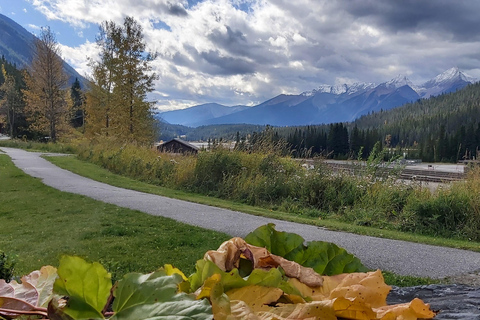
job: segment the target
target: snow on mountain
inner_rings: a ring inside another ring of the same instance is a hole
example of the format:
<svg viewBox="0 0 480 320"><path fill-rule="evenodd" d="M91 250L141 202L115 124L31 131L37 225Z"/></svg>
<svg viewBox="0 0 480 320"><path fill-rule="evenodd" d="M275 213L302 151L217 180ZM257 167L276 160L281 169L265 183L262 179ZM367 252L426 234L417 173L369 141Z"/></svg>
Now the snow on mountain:
<svg viewBox="0 0 480 320"><path fill-rule="evenodd" d="M426 98L444 93L452 92L467 85L467 84L476 82L476 79L473 78L460 71L457 67L449 69L430 80L418 87L417 92L422 98Z"/></svg>
<svg viewBox="0 0 480 320"><path fill-rule="evenodd" d="M406 76L402 75L398 75L398 76L389 81L385 83L385 86L390 89L397 89L407 85L413 88L414 86L413 84Z"/></svg>
<svg viewBox="0 0 480 320"><path fill-rule="evenodd" d="M253 107L243 107L237 110L224 106L213 104L193 107L185 110L160 114L168 122L194 126L214 124L234 124L238 123L281 126L303 125L351 121L362 115L383 110L388 110L419 99L456 91L475 81L474 79L464 74L456 68L452 68L419 86L414 85L406 76L400 75L389 81L376 85L372 83L361 83L334 85L328 85L324 84L311 91L306 91L299 95L289 94L291 95L282 94Z"/></svg>
<svg viewBox="0 0 480 320"><path fill-rule="evenodd" d="M318 93L327 93L337 95L346 94L350 95L359 92L359 91L373 89L376 85L373 83L355 83L351 85L344 84L338 85L331 85L321 84L318 88L311 91L307 91L300 94L307 97L313 96Z"/></svg>

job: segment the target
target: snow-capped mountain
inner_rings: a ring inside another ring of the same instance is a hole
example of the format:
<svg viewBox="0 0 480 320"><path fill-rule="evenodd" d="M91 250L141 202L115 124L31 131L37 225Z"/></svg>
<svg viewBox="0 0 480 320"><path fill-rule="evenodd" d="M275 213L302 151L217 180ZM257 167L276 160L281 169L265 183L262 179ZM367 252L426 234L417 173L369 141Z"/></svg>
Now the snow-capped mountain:
<svg viewBox="0 0 480 320"><path fill-rule="evenodd" d="M448 93L457 90L466 86L467 84L475 82L475 79L465 74L455 67L448 70L442 73L418 87L417 92L422 98L426 98L444 93Z"/></svg>
<svg viewBox="0 0 480 320"><path fill-rule="evenodd" d="M215 124L236 124L240 123L261 125L288 126L317 124L350 121L354 120L362 115L381 110L388 110L422 98L427 98L444 93L453 92L464 87L476 81L455 68L453 68L418 86L414 85L406 76L400 75L389 81L376 85L372 83L362 83L335 85L322 85L311 91L304 92L298 95L280 95L253 107L245 107L221 116L206 118L204 112L202 119L194 117L182 124L192 126ZM185 111L170 111L169 116Z"/></svg>

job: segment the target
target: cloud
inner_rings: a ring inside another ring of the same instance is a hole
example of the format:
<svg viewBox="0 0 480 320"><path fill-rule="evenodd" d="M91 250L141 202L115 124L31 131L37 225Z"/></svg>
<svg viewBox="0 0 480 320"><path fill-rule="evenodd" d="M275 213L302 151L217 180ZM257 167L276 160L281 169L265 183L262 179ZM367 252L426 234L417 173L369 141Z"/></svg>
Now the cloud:
<svg viewBox="0 0 480 320"><path fill-rule="evenodd" d="M455 65L476 77L480 77L480 32L480 21L477 17L480 7L480 2L464 0L453 1L445 0L406 1L344 0L329 1L325 0L110 0L98 1L70 0L30 0L35 8L49 19L67 22L79 34L89 26L107 20L122 23L125 15L133 16L143 27L146 42L151 50L159 53L154 65L159 78L155 88L160 94L151 95L162 108L184 107L188 103L220 102L229 105L258 103L281 93L297 93L315 88L324 83L355 82L384 82L400 73L410 76L415 83L424 81ZM94 44L88 42L73 48L64 47L64 54L77 69L88 73L85 57L95 55Z"/></svg>

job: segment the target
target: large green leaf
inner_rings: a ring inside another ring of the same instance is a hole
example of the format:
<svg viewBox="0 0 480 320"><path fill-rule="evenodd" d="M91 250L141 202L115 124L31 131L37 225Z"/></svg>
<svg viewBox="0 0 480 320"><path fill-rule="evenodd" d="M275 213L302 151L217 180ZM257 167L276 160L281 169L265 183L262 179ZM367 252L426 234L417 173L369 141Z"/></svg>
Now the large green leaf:
<svg viewBox="0 0 480 320"><path fill-rule="evenodd" d="M304 245L304 239L300 236L296 234L276 231L274 224L268 224L258 228L245 237L245 241L249 244L265 248L275 255L281 256L288 260L296 262L303 266L313 268L317 273L325 275L334 275L343 273L360 272L364 272L368 270L363 265L360 260L345 250L332 243L317 241L309 242L307 246Z"/></svg>
<svg viewBox="0 0 480 320"><path fill-rule="evenodd" d="M54 292L61 295L68 296L68 302L63 310L66 314L75 319L103 319L102 311L110 294L111 285L111 275L98 263L89 263L79 257L65 256L61 258L59 267L57 271L58 277L54 284Z"/></svg>
<svg viewBox="0 0 480 320"><path fill-rule="evenodd" d="M114 293L115 299L112 307L115 314L110 320L149 319L196 319L200 320L213 318L210 304L205 300L196 300L193 296L182 293L177 294L177 287L183 280L180 274L174 274L167 276L165 271L161 270L150 274L144 274L132 273L128 274L120 281Z"/></svg>
<svg viewBox="0 0 480 320"><path fill-rule="evenodd" d="M250 244L260 247L264 247L271 253L285 258L289 255L297 251L302 249L305 240L300 236L294 233L280 232L275 230L275 225L271 223L260 227L250 233L245 237L245 241Z"/></svg>

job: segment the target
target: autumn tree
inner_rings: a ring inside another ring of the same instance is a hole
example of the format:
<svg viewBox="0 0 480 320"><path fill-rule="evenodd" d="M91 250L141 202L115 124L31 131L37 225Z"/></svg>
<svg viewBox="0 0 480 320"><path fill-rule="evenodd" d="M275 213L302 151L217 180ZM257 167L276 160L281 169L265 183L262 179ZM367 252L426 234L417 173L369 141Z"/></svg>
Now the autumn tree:
<svg viewBox="0 0 480 320"><path fill-rule="evenodd" d="M99 61L91 60L92 73L91 86L87 94L87 134L91 136L96 135L107 135L125 141L134 141L140 143L149 143L153 141L154 135L154 120L151 110L154 103L147 101L147 94L153 90L153 83L157 76L152 72L151 63L154 57L146 51L146 46L143 36L142 28L132 17L126 17L122 26L111 21L102 23L97 40L97 44L100 49Z"/></svg>
<svg viewBox="0 0 480 320"><path fill-rule="evenodd" d="M35 51L31 66L26 77L26 88L25 92L26 104L25 108L31 129L41 134L50 136L51 141L56 142L59 136L68 130L70 113L68 101L68 91L67 86L68 78L63 69L63 62L60 56L60 49L55 37L49 27L42 29L40 36L35 42Z"/></svg>

